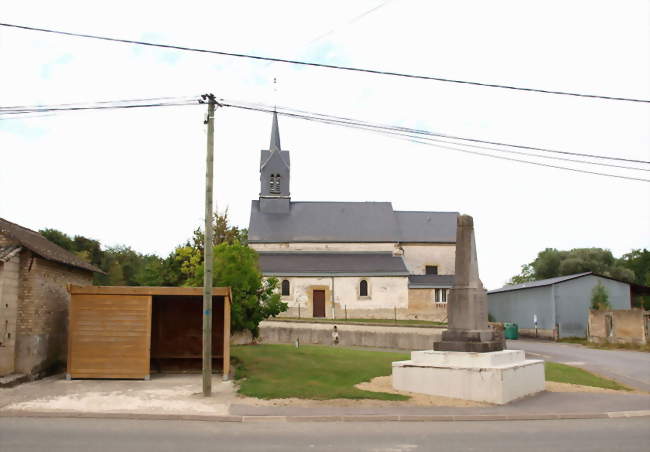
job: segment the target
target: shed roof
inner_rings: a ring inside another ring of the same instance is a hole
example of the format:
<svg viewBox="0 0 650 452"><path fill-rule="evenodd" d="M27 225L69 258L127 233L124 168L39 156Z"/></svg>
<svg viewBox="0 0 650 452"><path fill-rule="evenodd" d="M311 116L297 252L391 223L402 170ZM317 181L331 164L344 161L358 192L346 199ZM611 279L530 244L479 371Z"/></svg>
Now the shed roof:
<svg viewBox="0 0 650 452"><path fill-rule="evenodd" d="M18 242L24 247L46 259L74 267L100 273L104 273L101 269L85 261L69 251L48 240L43 236L37 232L0 218L0 232L4 233Z"/></svg>
<svg viewBox="0 0 650 452"><path fill-rule="evenodd" d="M453 287L454 281L454 275L409 275L409 288L449 288Z"/></svg>
<svg viewBox="0 0 650 452"><path fill-rule="evenodd" d="M534 281L513 285L508 285L501 288L488 291L488 294L512 291L517 290L528 289L538 287L543 287L591 275L616 281L623 283L628 284L638 290L648 289L648 287L632 283L592 272L584 272L581 273L556 277L552 278Z"/></svg>
<svg viewBox="0 0 650 452"><path fill-rule="evenodd" d="M408 242L455 243L456 224L457 212L404 212L394 211L390 202L291 202L289 213L266 213L260 211L258 200L252 202L249 230L249 241L253 243L300 242L336 242L340 243L361 242Z"/></svg>
<svg viewBox="0 0 650 452"><path fill-rule="evenodd" d="M409 274L404 262L400 256L394 256L390 253L306 253L295 252L291 253L259 253L259 264L263 274L267 276L312 276L323 275L354 276L405 276Z"/></svg>

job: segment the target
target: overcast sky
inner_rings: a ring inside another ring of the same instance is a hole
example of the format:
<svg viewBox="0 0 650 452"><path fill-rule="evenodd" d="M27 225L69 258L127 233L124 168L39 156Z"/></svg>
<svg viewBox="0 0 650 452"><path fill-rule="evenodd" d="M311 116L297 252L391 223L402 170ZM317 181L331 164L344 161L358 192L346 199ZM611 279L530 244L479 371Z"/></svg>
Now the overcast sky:
<svg viewBox="0 0 650 452"><path fill-rule="evenodd" d="M537 88L650 99L650 8L647 0L571 1L332 1L88 2L24 0L3 5L2 22L210 49ZM481 139L650 161L650 104L570 97L310 68L67 37L0 27L0 106L193 95L212 91L217 97L267 103ZM618 256L635 248L650 247L650 184L552 169L455 152L348 129L280 117L282 147L291 151L291 191L293 201L391 201L396 210L455 211L474 215L481 276L487 288L499 287L544 248L605 247ZM131 111L81 112L18 120L0 120L0 216L32 229L53 228L98 239L106 246L123 244L141 252L166 255L203 222L205 141L204 106ZM234 224L247 228L251 202L259 194L259 150L268 148L271 115L219 108L215 128L215 197L219 209L229 208ZM650 179L649 171L632 172L546 160L550 163Z"/></svg>

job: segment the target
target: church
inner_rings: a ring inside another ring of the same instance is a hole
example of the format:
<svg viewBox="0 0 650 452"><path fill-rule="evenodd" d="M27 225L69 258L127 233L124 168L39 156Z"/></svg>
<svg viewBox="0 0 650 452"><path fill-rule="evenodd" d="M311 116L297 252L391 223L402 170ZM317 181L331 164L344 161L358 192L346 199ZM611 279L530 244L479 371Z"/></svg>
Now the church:
<svg viewBox="0 0 650 452"><path fill-rule="evenodd" d="M312 318L414 319L440 321L447 321L447 299L454 277L457 212L395 211L390 202L322 202L292 201L290 190L290 152L281 148L277 115L274 111L269 149L260 151L260 199L252 201L249 229L249 246L259 253L259 264L263 277L278 277L282 299L290 308L280 316Z"/></svg>

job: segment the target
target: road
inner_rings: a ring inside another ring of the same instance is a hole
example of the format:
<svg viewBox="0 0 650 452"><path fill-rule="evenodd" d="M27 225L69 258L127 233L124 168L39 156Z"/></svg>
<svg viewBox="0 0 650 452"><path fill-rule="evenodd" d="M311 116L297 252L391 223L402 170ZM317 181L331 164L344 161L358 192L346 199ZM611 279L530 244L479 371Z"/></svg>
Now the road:
<svg viewBox="0 0 650 452"><path fill-rule="evenodd" d="M572 344L537 341L515 340L517 341L508 341L508 349L518 349L526 351L527 355L533 358L541 356L543 359L573 365L616 380L629 386L646 391L650 391L650 353L621 350L608 350L594 349Z"/></svg>
<svg viewBox="0 0 650 452"><path fill-rule="evenodd" d="M156 421L104 419L18 418L0 418L0 451L5 452L73 452L80 451L105 452L109 451L132 452L227 451L334 451L338 452L353 451L396 452L432 451L531 452L628 451L646 451L650 438L650 420L646 418L548 421L495 421L426 423L422 422L362 423L223 423L188 421Z"/></svg>

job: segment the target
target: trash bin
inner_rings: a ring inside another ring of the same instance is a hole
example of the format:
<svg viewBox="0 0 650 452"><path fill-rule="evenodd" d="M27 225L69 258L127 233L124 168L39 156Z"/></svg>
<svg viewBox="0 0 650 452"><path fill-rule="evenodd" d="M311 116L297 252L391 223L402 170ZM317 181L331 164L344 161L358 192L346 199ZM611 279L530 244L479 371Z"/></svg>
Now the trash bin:
<svg viewBox="0 0 650 452"><path fill-rule="evenodd" d="M515 323L504 323L504 335L505 339L508 339L515 340L519 338L518 329L518 325Z"/></svg>

